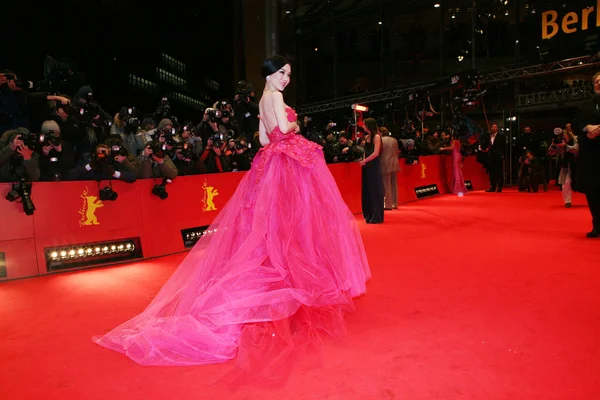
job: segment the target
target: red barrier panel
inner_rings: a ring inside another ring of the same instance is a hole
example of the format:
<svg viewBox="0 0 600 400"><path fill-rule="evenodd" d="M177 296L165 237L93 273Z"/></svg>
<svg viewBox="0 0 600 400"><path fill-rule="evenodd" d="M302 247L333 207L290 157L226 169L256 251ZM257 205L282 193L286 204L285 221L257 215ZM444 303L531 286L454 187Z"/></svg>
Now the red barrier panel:
<svg viewBox="0 0 600 400"><path fill-rule="evenodd" d="M5 269L0 263L0 280L35 276L47 273L45 250L50 248L90 243L117 241L132 238L139 238L144 259L185 251L181 230L209 225L235 191L245 173L225 173L179 177L165 187L169 197L165 201L150 193L155 184L160 184L162 180L141 180L131 184L118 181L112 182L112 189L119 194L116 201L99 201L99 190L110 182L81 181L75 182L37 182L33 184L31 196L36 208L34 216L25 216L21 204L0 199L0 211L3 227L0 231L0 262L4 253L6 263ZM438 185L440 193L448 193L445 175L446 164L450 157L429 156L420 158L421 164L403 167L398 174L399 197L400 203L416 200L414 188L434 184ZM358 163L329 165L342 196L354 214L361 213L361 170ZM481 169L472 157L466 160L464 168L465 179L472 181L474 190L485 187L485 180ZM11 184L0 184L0 193L3 198L10 189Z"/></svg>

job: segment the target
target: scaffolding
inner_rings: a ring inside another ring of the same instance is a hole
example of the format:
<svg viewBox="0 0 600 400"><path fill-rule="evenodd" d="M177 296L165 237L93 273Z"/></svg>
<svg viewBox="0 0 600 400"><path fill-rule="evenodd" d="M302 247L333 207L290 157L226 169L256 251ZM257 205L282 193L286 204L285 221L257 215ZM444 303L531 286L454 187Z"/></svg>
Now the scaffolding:
<svg viewBox="0 0 600 400"><path fill-rule="evenodd" d="M486 84L519 79L528 77L537 76L586 68L593 66L600 66L600 52L593 55L589 55L542 64L488 72L477 75L481 84ZM335 99L331 101L306 105L297 109L298 113L303 115L339 109L348 108L354 103L365 104L376 102L405 98L409 96L440 88L440 84L436 83L422 83L415 86L409 86L387 91L372 93L363 93L359 95Z"/></svg>

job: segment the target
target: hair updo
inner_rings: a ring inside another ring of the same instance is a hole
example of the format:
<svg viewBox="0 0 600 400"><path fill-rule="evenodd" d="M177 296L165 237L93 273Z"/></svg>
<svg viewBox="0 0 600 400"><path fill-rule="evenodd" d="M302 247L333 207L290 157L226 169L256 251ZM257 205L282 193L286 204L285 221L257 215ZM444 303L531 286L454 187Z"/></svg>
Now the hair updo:
<svg viewBox="0 0 600 400"><path fill-rule="evenodd" d="M265 60L261 69L261 76L264 78L276 72L282 68L289 63L285 57L279 55L275 55Z"/></svg>

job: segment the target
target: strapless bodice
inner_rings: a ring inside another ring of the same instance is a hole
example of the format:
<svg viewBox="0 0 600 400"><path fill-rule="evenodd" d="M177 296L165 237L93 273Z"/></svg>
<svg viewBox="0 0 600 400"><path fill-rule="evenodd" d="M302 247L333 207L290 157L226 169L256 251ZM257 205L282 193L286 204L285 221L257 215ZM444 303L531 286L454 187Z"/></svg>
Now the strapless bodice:
<svg viewBox="0 0 600 400"><path fill-rule="evenodd" d="M270 143L274 143L286 139L290 136L295 135L295 132L282 132L277 125L271 132L267 135ZM294 109L290 107L286 107L286 111L288 122L295 122L297 119L297 115Z"/></svg>
<svg viewBox="0 0 600 400"><path fill-rule="evenodd" d="M311 168L319 161L323 162L324 158L321 146L292 131L288 133L283 134L277 125L268 135L269 143L261 149L255 158L255 162L259 171L263 170L267 161L277 154L282 154L295 160L305 167ZM287 118L289 122L293 122L297 120L297 113L290 107L286 107ZM262 175L259 172L258 176Z"/></svg>

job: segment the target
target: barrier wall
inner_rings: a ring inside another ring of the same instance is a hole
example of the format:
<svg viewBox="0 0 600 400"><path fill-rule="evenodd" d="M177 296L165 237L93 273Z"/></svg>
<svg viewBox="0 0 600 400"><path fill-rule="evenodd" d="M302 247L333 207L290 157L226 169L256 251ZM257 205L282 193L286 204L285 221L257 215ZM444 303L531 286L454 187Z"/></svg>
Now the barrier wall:
<svg viewBox="0 0 600 400"><path fill-rule="evenodd" d="M3 200L11 188L10 184L0 184L0 219L2 226L0 230L0 280L30 277L48 273L46 261L46 249L81 244L116 241L132 238L139 238L143 258L158 257L186 250L181 231L187 229L209 225L234 192L244 173L226 173L179 177L167 186L168 198L163 200L151 194L152 187L161 180L142 180L129 184L117 181L111 185L118 194L117 201L99 201L98 189L107 186L108 182L83 181L71 182L37 182L33 184L31 196L36 208L34 215L26 216L21 203ZM415 188L430 185L437 185L440 193L447 193L451 170L451 158L444 156L427 156L420 158L420 164L404 166L398 174L398 194L400 203L416 200ZM361 213L361 169L357 162L329 166L344 199L354 214ZM470 180L474 189L486 188L487 183L485 173L473 156L465 160L463 171L466 180Z"/></svg>

